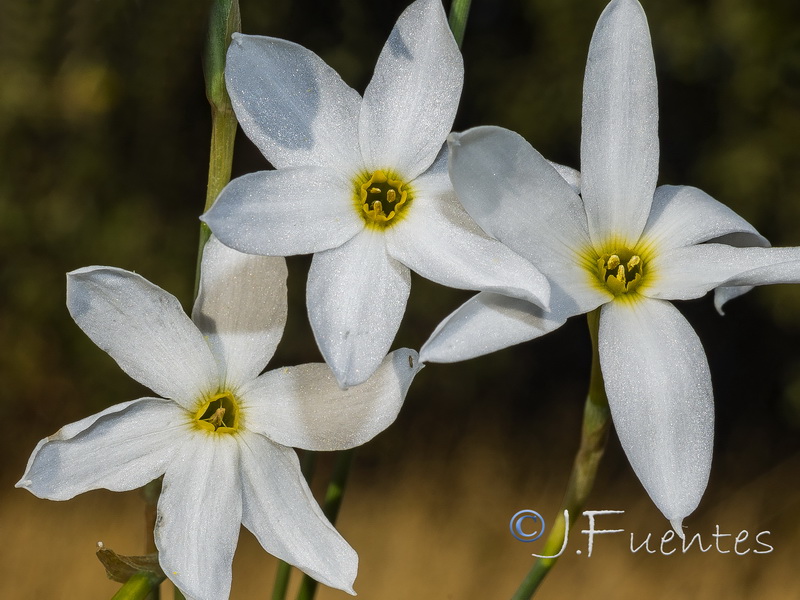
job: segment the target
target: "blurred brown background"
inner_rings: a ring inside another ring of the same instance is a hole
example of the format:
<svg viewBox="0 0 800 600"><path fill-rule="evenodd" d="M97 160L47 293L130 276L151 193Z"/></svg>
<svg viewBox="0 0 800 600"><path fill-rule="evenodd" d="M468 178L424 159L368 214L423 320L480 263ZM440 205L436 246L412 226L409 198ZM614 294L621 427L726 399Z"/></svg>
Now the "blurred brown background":
<svg viewBox="0 0 800 600"><path fill-rule="evenodd" d="M210 125L200 66L208 3L193 1L0 0L0 361L3 465L0 475L1 598L104 598L116 590L92 555L98 539L121 553L140 554L144 546L142 503L137 493L92 492L67 503L50 503L13 488L36 441L74 420L146 393L78 330L64 307L64 272L86 265L105 264L135 270L190 305L199 215L203 204ZM338 527L362 557L356 589L362 599L500 599L510 597L542 543L521 544L508 533L508 521L519 509L532 508L550 522L556 514L577 442L581 410L588 379L589 349L585 321L576 319L546 338L458 365L431 365L419 374L396 425L359 451ZM707 349L715 388L717 417L715 458L708 492L686 525L713 545L712 533L751 534L738 550L760 549L753 537L763 530L774 552L758 555L696 550L667 556L629 551L630 538L659 537L669 528L630 470L613 432L588 509L625 511L624 515L599 517L598 528L625 529L624 533L597 537L592 557L586 556L586 519L580 518L565 556L541 589L540 598L800 598L796 561L800 548L800 286L777 286L757 290L731 303L724 318L715 314L710 298L680 304ZM792 0L674 0L668 3L643 0L652 31L660 87L661 183L694 184L742 214L776 245L800 245L800 6ZM466 85L455 129L495 123L518 131L549 159L578 167L582 78L589 38L606 0L474 0L465 39ZM407 0L242 1L243 31L288 38L317 52L362 92L388 33ZM419 347L440 320L468 296L416 278L397 346ZM273 366L319 361L302 306L308 257L290 258L291 316ZM268 598L275 564L244 531L234 568L233 598ZM253 146L238 136L234 175L267 167ZM720 550L733 550L733 537L719 538ZM325 589L318 597L333 600L348 596ZM326 457L314 487L324 487Z"/></svg>

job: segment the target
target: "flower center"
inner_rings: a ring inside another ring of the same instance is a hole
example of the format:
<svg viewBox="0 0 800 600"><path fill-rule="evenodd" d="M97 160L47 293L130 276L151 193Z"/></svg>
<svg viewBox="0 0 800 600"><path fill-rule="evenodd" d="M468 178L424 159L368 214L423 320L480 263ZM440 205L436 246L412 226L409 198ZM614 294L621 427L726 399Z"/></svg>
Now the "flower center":
<svg viewBox="0 0 800 600"><path fill-rule="evenodd" d="M198 410L195 416L195 424L200 428L207 431L218 433L232 433L238 430L240 417L237 400L231 392L225 391L215 395Z"/></svg>
<svg viewBox="0 0 800 600"><path fill-rule="evenodd" d="M615 295L619 295L632 292L641 284L645 271L645 265L640 255L626 248L600 255L597 261L597 273L602 283Z"/></svg>
<svg viewBox="0 0 800 600"><path fill-rule="evenodd" d="M396 222L410 204L411 198L409 187L391 173L382 170L378 170L370 175L359 177L356 182L356 194L355 203L360 214L368 225L384 228Z"/></svg>

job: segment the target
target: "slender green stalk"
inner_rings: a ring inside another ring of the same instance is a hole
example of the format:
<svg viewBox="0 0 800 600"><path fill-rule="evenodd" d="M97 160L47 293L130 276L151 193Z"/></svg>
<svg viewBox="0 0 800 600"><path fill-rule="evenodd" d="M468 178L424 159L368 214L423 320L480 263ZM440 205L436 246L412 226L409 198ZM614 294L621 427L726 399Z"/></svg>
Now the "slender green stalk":
<svg viewBox="0 0 800 600"><path fill-rule="evenodd" d="M332 524L335 524L342 502L348 476L355 450L349 449L338 453L329 485L327 489L322 511ZM313 600L317 587L317 581L308 575L304 575L297 596L297 600Z"/></svg>
<svg viewBox="0 0 800 600"><path fill-rule="evenodd" d="M460 49L462 45L469 11L470 10L471 0L453 0L450 10L449 19L449 26Z"/></svg>
<svg viewBox="0 0 800 600"><path fill-rule="evenodd" d="M147 571L142 571L131 576L128 580L117 592L112 598L112 600L144 600L152 591L157 589L163 578L158 576L151 572Z"/></svg>
<svg viewBox="0 0 800 600"><path fill-rule="evenodd" d="M285 600L288 588L291 571L292 566L283 560L279 560L271 600ZM304 451L301 460L301 470L306 480L310 485L312 480L316 464L316 453L312 451Z"/></svg>
<svg viewBox="0 0 800 600"><path fill-rule="evenodd" d="M283 560L279 560L278 562L271 600L285 600L288 589L289 582L292 566Z"/></svg>
<svg viewBox="0 0 800 600"><path fill-rule="evenodd" d="M226 54L233 33L241 30L241 20L238 0L212 0L210 19L203 62L207 98L210 104L212 124L207 191L204 208L204 212L209 210L223 188L230 180L231 174L234 142L237 126L237 121L225 86L224 73ZM211 233L207 225L201 223L195 284L195 296L199 283L202 251Z"/></svg>
<svg viewBox="0 0 800 600"><path fill-rule="evenodd" d="M142 489L145 502L146 551L147 554L152 554L157 552L154 537L154 533L157 514L157 504L162 486L162 479L160 478L146 484ZM146 597L146 600L160 600L160 587L154 586Z"/></svg>
<svg viewBox="0 0 800 600"><path fill-rule="evenodd" d="M587 314L593 349L590 388L584 408L584 412L580 447L574 461L573 467L559 514L540 554L546 558L538 558L513 596L511 600L527 600L531 598L556 561L567 534L564 511L573 516L570 522L574 526L576 518L583 508L593 486L598 466L604 451L611 419L600 366L597 338L599 319L599 309Z"/></svg>

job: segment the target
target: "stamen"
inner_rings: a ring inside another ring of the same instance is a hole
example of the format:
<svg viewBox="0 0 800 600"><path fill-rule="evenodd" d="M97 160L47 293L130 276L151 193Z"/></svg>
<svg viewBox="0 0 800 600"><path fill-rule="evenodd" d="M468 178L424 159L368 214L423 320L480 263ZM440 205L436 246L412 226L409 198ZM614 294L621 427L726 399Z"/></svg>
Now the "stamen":
<svg viewBox="0 0 800 600"><path fill-rule="evenodd" d="M617 248L611 253L598 255L596 263L600 280L614 295L626 294L633 291L639 286L644 275L644 262L639 255L626 248Z"/></svg>
<svg viewBox="0 0 800 600"><path fill-rule="evenodd" d="M357 210L367 224L374 227L384 228L394 224L394 220L402 211L406 210L412 198L410 189L404 182L391 172L381 170L377 170L369 175L365 175L355 182L355 199Z"/></svg>
<svg viewBox="0 0 800 600"><path fill-rule="evenodd" d="M215 395L199 408L196 414L194 423L200 428L209 432L222 433L232 433L236 431L240 425L241 414L235 396L229 392L222 392Z"/></svg>
<svg viewBox="0 0 800 600"><path fill-rule="evenodd" d="M616 279L622 284L624 285L626 282L625 266L619 265L617 271L616 275Z"/></svg>

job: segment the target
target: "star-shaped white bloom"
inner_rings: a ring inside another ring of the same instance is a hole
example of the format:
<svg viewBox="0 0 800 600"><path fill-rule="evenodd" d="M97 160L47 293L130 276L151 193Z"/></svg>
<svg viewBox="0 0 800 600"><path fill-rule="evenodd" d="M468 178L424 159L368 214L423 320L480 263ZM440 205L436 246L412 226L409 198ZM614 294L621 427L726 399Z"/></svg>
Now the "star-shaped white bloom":
<svg viewBox="0 0 800 600"><path fill-rule="evenodd" d="M536 264L549 277L552 288L550 313L522 301L482 292L447 317L420 351L422 361L449 362L473 357L540 336L559 327L567 318L599 308L599 356L611 413L619 438L632 466L652 499L682 537L681 521L695 509L705 489L711 465L714 411L709 369L701 342L687 321L669 301L696 298L721 285L718 303L747 290L737 287L800 281L800 248L734 247L769 245L745 220L695 187L656 186L658 157L656 74L646 17L637 0L614 0L601 15L590 45L584 84L581 156L581 174L561 169L562 176L518 134L497 127L480 127L450 137L450 170L457 193L465 208L484 230Z"/></svg>
<svg viewBox="0 0 800 600"><path fill-rule="evenodd" d="M275 370L259 376L280 340L286 320L286 267L284 258L251 256L229 249L212 237L204 250L200 292L190 320L175 297L132 272L106 267L87 267L68 274L67 305L75 321L96 344L109 353L128 374L160 395L126 402L67 426L38 444L18 485L47 500L66 500L88 490L103 488L115 491L135 489L163 475L155 534L160 563L167 576L188 596L199 600L228 598L231 581L231 566L241 523L251 531L267 551L301 569L323 583L351 592L357 569L357 555L323 515L304 479L293 446L313 450L347 449L366 442L394 421L419 364L415 352L403 349L388 355L370 381L342 392L326 364L311 364Z"/></svg>
<svg viewBox="0 0 800 600"><path fill-rule="evenodd" d="M410 269L437 283L456 288L494 291L546 305L550 294L547 280L527 261L483 233L458 203L448 177L444 144L455 116L463 80L462 58L451 33L440 0L417 0L400 16L381 54L363 99L314 53L296 44L275 38L235 35L227 54L226 82L235 112L245 132L277 170L253 173L231 181L203 219L222 242L243 252L265 255L314 254L307 285L307 303L310 322L320 350L343 387L362 382L375 370L390 347L405 311L410 288Z"/></svg>

